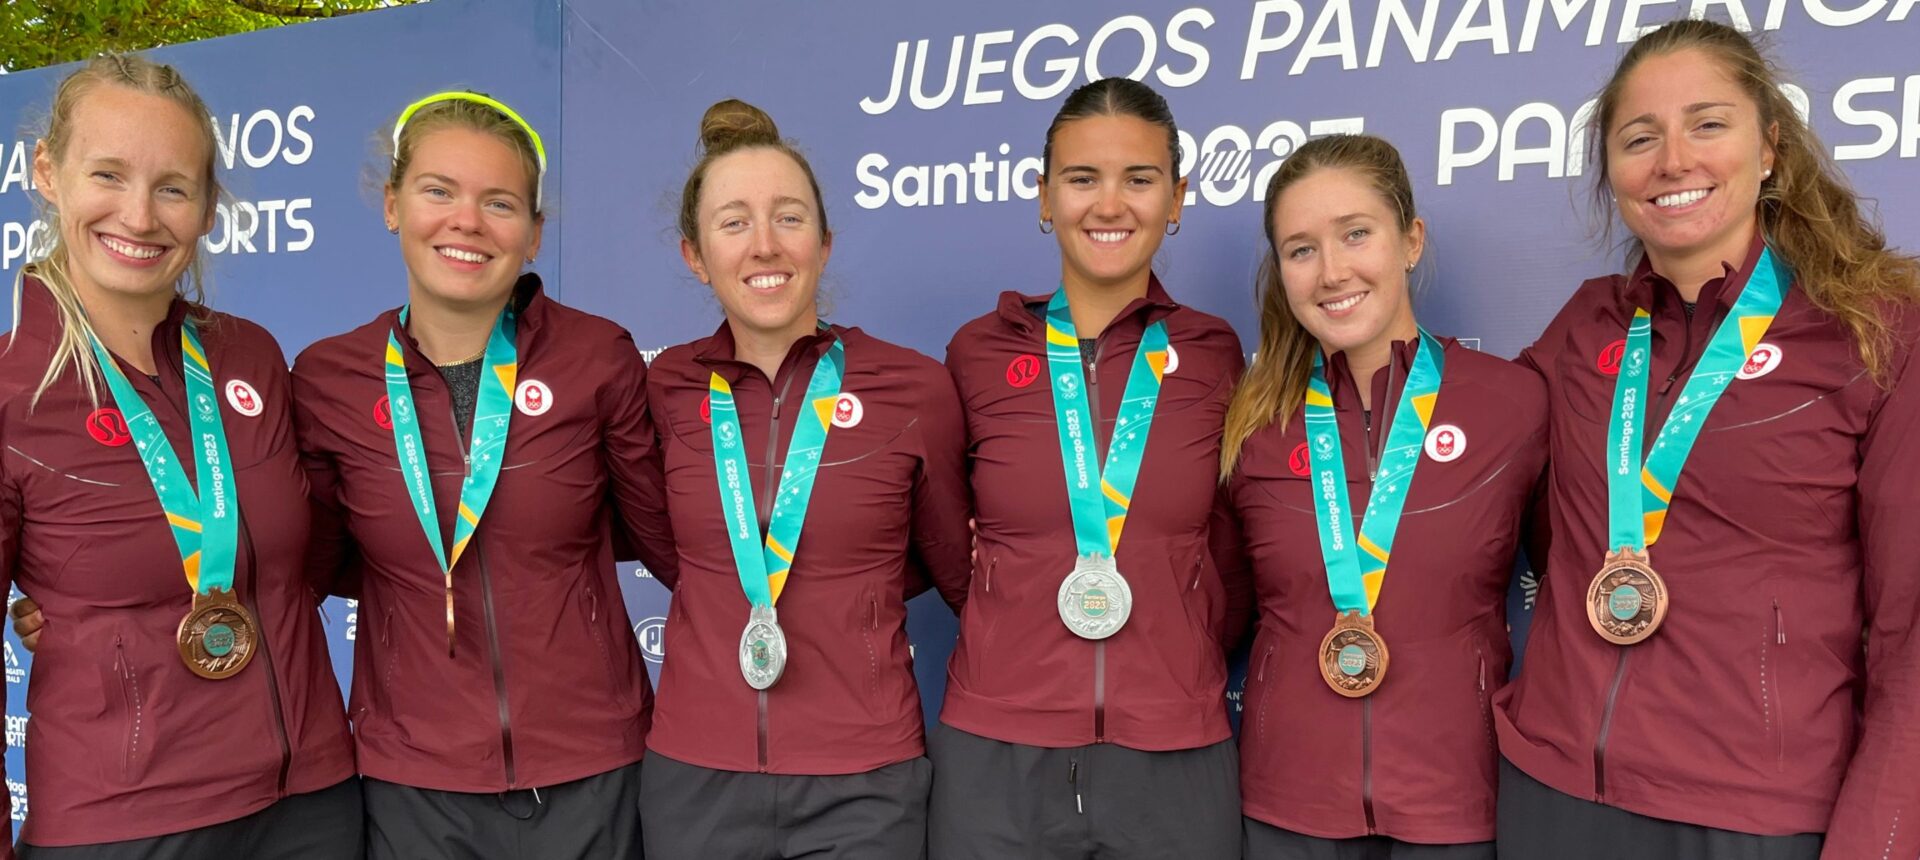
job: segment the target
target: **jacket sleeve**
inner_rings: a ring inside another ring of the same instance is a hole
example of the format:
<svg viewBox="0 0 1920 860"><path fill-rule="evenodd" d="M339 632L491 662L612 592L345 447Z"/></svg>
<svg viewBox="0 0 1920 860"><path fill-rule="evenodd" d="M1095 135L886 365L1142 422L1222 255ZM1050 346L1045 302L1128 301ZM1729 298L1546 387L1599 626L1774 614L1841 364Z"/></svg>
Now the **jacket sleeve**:
<svg viewBox="0 0 1920 860"><path fill-rule="evenodd" d="M0 462L0 594L9 594L13 583L23 525L23 504L19 489ZM11 815L8 815L5 829L0 831L0 860L13 860L12 846ZM0 686L0 710L5 710L7 691ZM0 756L0 778L6 778L4 756ZM0 431L0 451L4 451L3 431ZM10 615L0 622L5 623L10 619Z"/></svg>
<svg viewBox="0 0 1920 860"><path fill-rule="evenodd" d="M1914 349L1898 382L1882 397L1860 445L1857 517L1864 564L1863 594L1867 619L1865 691L1860 740L1852 755L1829 828L1822 858L1920 857L1920 719L1920 565L1920 455L1920 362Z"/></svg>
<svg viewBox="0 0 1920 860"><path fill-rule="evenodd" d="M927 375L921 411L916 420L916 436L920 449L920 466L910 491L912 510L911 545L908 583L909 597L914 590L915 573L931 583L957 616L966 602L972 573L970 516L972 512L971 491L967 470L967 430L958 393L949 374L938 369Z"/></svg>
<svg viewBox="0 0 1920 860"><path fill-rule="evenodd" d="M296 364L291 384L293 429L300 448L300 461L308 483L310 519L310 534L305 566L306 578L318 604L331 594L356 600L360 597L361 580L358 550L348 527L342 485L335 457L338 438L313 411L321 395L312 377Z"/></svg>
<svg viewBox="0 0 1920 860"><path fill-rule="evenodd" d="M648 367L628 334L622 333L615 346L611 377L602 391L603 443L618 528L625 533L626 544L658 581L671 590L678 579L678 556L667 508L662 450L649 406Z"/></svg>

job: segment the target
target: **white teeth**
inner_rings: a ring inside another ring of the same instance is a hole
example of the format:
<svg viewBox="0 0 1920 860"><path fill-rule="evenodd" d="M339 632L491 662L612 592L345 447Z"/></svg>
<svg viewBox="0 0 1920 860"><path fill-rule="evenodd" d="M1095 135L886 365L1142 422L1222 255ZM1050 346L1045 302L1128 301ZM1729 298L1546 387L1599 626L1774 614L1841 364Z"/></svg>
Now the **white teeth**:
<svg viewBox="0 0 1920 860"><path fill-rule="evenodd" d="M1680 192L1662 195L1654 199L1655 205L1664 208L1670 208L1688 205L1704 198L1710 192L1706 188Z"/></svg>
<svg viewBox="0 0 1920 860"><path fill-rule="evenodd" d="M442 247L437 249L442 256L453 260L475 264L484 263L490 259L489 255L448 247Z"/></svg>
<svg viewBox="0 0 1920 860"><path fill-rule="evenodd" d="M107 236L101 236L103 243L119 254L137 259L151 259L159 256L166 250L162 248L132 245Z"/></svg>
<svg viewBox="0 0 1920 860"><path fill-rule="evenodd" d="M1366 293L1359 293L1349 297L1332 302L1322 303L1321 307L1328 311L1333 312L1343 311L1356 305L1365 297Z"/></svg>
<svg viewBox="0 0 1920 860"><path fill-rule="evenodd" d="M1089 236L1096 242L1110 243L1123 241L1130 235L1131 231L1089 231Z"/></svg>
<svg viewBox="0 0 1920 860"><path fill-rule="evenodd" d="M776 274L774 275L766 275L754 276L747 279L748 285L755 289L772 289L782 285L789 280L789 276L784 274Z"/></svg>

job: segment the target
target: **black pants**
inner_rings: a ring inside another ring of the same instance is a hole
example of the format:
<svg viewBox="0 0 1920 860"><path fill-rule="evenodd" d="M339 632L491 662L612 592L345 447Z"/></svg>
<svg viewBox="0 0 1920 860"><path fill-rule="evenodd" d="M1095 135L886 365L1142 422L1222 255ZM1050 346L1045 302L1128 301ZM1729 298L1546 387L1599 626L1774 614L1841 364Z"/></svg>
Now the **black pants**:
<svg viewBox="0 0 1920 860"><path fill-rule="evenodd" d="M1252 818L1244 818L1244 857L1248 860L1496 860L1494 842L1460 844L1425 844L1405 842L1382 836L1330 839L1309 836L1280 828Z"/></svg>
<svg viewBox="0 0 1920 860"><path fill-rule="evenodd" d="M928 742L936 773L930 808L929 849L932 860L1007 860L1015 858L1238 860L1242 846L1237 749L1231 740L1196 749L1150 753L1108 744L1056 749L1005 743L939 725Z"/></svg>
<svg viewBox="0 0 1920 860"><path fill-rule="evenodd" d="M648 860L789 860L794 857L845 860L918 860L925 857L927 801L933 768L924 756L858 774L813 776L768 774L708 769L649 752L641 795L642 815L650 822L645 835Z"/></svg>
<svg viewBox="0 0 1920 860"><path fill-rule="evenodd" d="M642 857L638 801L641 763L635 763L601 774L549 787L500 793L462 793L412 787L366 778L368 860L631 860Z"/></svg>
<svg viewBox="0 0 1920 860"><path fill-rule="evenodd" d="M1501 763L1498 806L1498 847L1501 860L1713 860L1818 860L1822 848L1823 834L1760 836L1653 818L1560 793L1534 779L1503 759Z"/></svg>
<svg viewBox="0 0 1920 860"><path fill-rule="evenodd" d="M259 860L354 860L364 857L362 793L361 781L355 776L324 790L287 797L244 818L174 834L93 845L45 847L21 843L15 846L18 860L203 860L208 857Z"/></svg>

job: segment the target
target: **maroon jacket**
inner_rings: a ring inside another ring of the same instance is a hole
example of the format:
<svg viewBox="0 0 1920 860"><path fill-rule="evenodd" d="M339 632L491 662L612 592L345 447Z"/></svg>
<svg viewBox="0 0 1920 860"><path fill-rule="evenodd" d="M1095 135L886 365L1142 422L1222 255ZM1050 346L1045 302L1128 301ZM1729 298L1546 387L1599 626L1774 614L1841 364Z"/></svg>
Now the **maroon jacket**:
<svg viewBox="0 0 1920 860"><path fill-rule="evenodd" d="M808 775L859 773L923 754L923 721L905 628L906 598L922 590L925 573L957 611L965 597L969 570L964 426L952 384L937 362L854 329L839 327L796 341L773 380L748 363L735 360L732 332L724 322L714 335L665 351L652 364L648 398L655 407L680 573L658 576L674 593L666 629L666 661L649 749L676 760L721 770ZM845 377L791 571L776 608L792 655L782 678L769 690L757 693L740 676L737 647L750 610L736 570L716 481L708 391L713 372L729 380L736 402L762 533L793 433L800 421L818 420L803 394L814 368L836 336L845 346Z"/></svg>
<svg viewBox="0 0 1920 860"><path fill-rule="evenodd" d="M1662 426L1709 338L1744 286L1761 250L1757 240L1747 258L1704 287L1690 323L1674 288L1643 265L1632 275L1588 280L1523 358L1547 379L1552 404L1551 555L1520 678L1497 699L1501 752L1521 769L1561 792L1649 816L1756 834L1827 831L1827 857L1915 856L1920 842L1920 577L1920 378L1912 357L1920 313L1892 314L1896 337L1885 388L1865 374L1848 329L1793 288L1745 371L1713 408L1680 478L1663 531L1649 556L1671 590L1671 610L1652 639L1624 649L1601 640L1584 615L1583 596L1607 549L1607 486L1602 464L1621 341L1636 304L1652 313L1652 397L1646 439Z"/></svg>
<svg viewBox="0 0 1920 860"><path fill-rule="evenodd" d="M1336 617L1321 554L1302 412L1296 408L1284 431L1275 423L1254 434L1246 443L1229 488L1252 559L1259 604L1259 629L1250 659L1240 742L1242 802L1246 815L1289 830L1332 839L1378 834L1416 843L1474 843L1494 838L1496 763L1489 697L1506 679L1511 654L1503 609L1526 510L1546 463L1546 390L1534 373L1447 340L1441 390L1393 546L1392 560L1374 614L1391 659L1383 686L1364 699L1347 699L1328 688L1317 665L1321 643ZM1408 344L1397 343L1392 365L1373 374L1370 422L1363 412L1343 354L1334 355L1327 372L1340 425L1355 529L1370 498L1372 464L1378 463L1413 356Z"/></svg>
<svg viewBox="0 0 1920 860"><path fill-rule="evenodd" d="M235 588L265 635L251 664L235 677L215 682L197 677L180 661L175 633L192 600L169 524L103 379L97 406L71 369L30 405L60 335L57 311L44 285L27 277L19 323L0 350L0 589L10 581L39 603L47 620L31 672L26 754L32 810L20 834L26 843L47 847L112 842L180 832L244 817L290 795L317 791L353 775L352 752L337 685L330 669L314 595L302 573L310 516L288 409L290 398L283 354L269 333L250 322L176 301L151 340L160 382L123 363L121 368L158 418L180 463L193 463L179 332L188 313L204 314L199 328L220 397L241 514Z"/></svg>
<svg viewBox="0 0 1920 860"><path fill-rule="evenodd" d="M1150 322L1165 319L1173 351L1116 561L1136 599L1128 626L1100 643L1079 638L1058 619L1055 595L1077 556L1046 362L1044 307L1049 296L1003 292L997 310L963 325L948 346L947 365L965 403L977 524L977 557L940 720L960 730L1008 742L1055 748L1107 742L1147 751L1195 748L1228 739L1223 642L1237 637L1251 611L1251 592L1230 513L1217 483L1220 435L1231 391L1244 362L1237 338L1224 321L1175 303L1155 278L1146 297L1130 303L1101 334L1087 385L1095 421L1096 453L1102 463L1141 335Z"/></svg>
<svg viewBox="0 0 1920 860"><path fill-rule="evenodd" d="M546 299L535 276L525 275L518 284L518 390L498 484L471 543L454 569L457 649L449 657L442 574L410 501L387 418L383 363L389 332L399 330L447 547L466 465L446 384L390 311L354 331L317 342L295 362L296 414L318 508L345 524L353 545L347 573L361 599L350 708L362 774L410 786L464 792L492 792L557 784L599 774L642 758L652 695L616 580L612 537L617 518L660 505L659 472L644 392L646 367L626 332L608 321ZM642 560L655 572L672 571L669 540L639 529Z"/></svg>

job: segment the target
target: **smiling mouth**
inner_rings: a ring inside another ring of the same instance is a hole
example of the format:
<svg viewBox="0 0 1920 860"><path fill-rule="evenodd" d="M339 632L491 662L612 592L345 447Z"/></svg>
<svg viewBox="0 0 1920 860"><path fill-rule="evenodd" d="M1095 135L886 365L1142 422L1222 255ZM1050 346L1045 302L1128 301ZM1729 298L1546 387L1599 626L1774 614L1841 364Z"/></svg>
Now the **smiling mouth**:
<svg viewBox="0 0 1920 860"><path fill-rule="evenodd" d="M776 289L782 286L790 280L790 276L786 274L766 274L749 277L745 281L750 288L763 291Z"/></svg>
<svg viewBox="0 0 1920 860"><path fill-rule="evenodd" d="M1654 198L1653 202L1656 207L1663 209L1670 209L1683 208L1706 198L1711 193L1711 189L1694 189L1661 195Z"/></svg>
<svg viewBox="0 0 1920 860"><path fill-rule="evenodd" d="M450 247L436 247L436 251L444 258L458 262L473 264L483 264L491 260L493 256L478 252Z"/></svg>
<svg viewBox="0 0 1920 860"><path fill-rule="evenodd" d="M1087 230L1086 235L1096 243L1103 244L1115 244L1123 242L1133 234L1133 230Z"/></svg>
<svg viewBox="0 0 1920 860"><path fill-rule="evenodd" d="M117 255L139 261L151 260L159 257L167 251L167 247L132 242L103 234L96 234L101 243L108 249Z"/></svg>
<svg viewBox="0 0 1920 860"><path fill-rule="evenodd" d="M1329 314L1341 314L1355 307L1367 297L1367 293L1362 292L1353 294L1330 301L1319 303L1319 307Z"/></svg>

